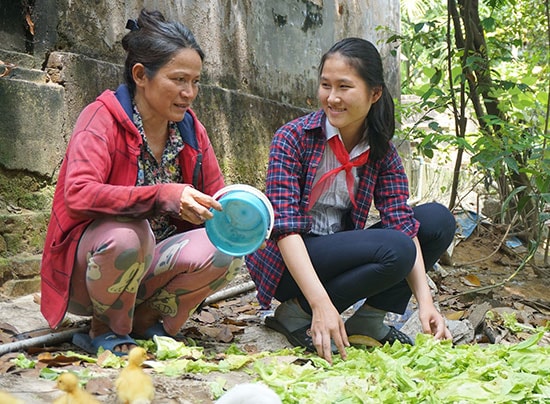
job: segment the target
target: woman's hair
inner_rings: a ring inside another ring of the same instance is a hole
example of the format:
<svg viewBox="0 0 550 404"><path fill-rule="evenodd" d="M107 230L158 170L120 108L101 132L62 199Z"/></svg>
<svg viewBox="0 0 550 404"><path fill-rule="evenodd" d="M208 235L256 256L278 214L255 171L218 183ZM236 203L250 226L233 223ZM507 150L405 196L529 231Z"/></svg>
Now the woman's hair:
<svg viewBox="0 0 550 404"><path fill-rule="evenodd" d="M204 53L196 41L192 32L182 23L173 21L167 21L159 11L149 11L142 9L137 20L129 20L126 26L131 31L122 38L122 45L127 54L124 71L124 78L132 94L134 94L136 86L132 74L132 68L137 62L144 65L147 77L152 78L162 66L166 64L176 52L187 48L196 50L202 60L204 60Z"/></svg>
<svg viewBox="0 0 550 404"><path fill-rule="evenodd" d="M318 73L321 74L325 61L334 54L338 54L346 58L351 66L355 68L360 77L363 79L370 89L380 88L382 92L380 99L372 105L365 122L365 128L368 129L368 140L371 150L370 154L374 161L380 159L386 154L389 147L389 142L392 138L395 130L394 105L392 97L384 82L384 75L381 57L375 46L369 41L359 38L346 38L333 45L323 56L320 63Z"/></svg>

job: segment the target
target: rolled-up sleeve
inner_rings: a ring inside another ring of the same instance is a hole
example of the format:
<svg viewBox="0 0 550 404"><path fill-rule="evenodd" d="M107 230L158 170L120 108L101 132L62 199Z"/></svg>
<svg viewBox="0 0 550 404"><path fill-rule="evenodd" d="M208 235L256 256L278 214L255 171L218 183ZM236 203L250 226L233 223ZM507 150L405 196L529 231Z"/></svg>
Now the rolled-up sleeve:
<svg viewBox="0 0 550 404"><path fill-rule="evenodd" d="M401 160L394 145L390 143L390 149L381 163L374 194L375 205L380 214L381 223L384 228L392 228L403 232L411 237L415 237L418 233L419 223L414 217L412 209L408 204L409 194L409 189L408 180Z"/></svg>
<svg viewBox="0 0 550 404"><path fill-rule="evenodd" d="M270 148L269 165L267 174L266 193L273 205L275 213L275 219L272 234L272 239L277 240L288 234L309 232L311 225L311 217L307 215L301 207L301 194L304 184L300 184L304 168L300 159L301 147L298 133L304 132L298 121L282 127L276 132Z"/></svg>

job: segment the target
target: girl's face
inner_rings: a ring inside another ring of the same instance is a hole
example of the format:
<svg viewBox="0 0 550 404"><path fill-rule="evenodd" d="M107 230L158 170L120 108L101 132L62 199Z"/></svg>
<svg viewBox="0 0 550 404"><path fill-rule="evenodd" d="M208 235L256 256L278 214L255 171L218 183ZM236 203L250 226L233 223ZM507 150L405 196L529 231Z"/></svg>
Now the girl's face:
<svg viewBox="0 0 550 404"><path fill-rule="evenodd" d="M337 53L330 56L325 60L320 76L318 96L324 111L331 125L338 128L342 137L351 139L361 137L364 130L364 122L372 106L381 97L381 89L371 89L346 58Z"/></svg>
<svg viewBox="0 0 550 404"><path fill-rule="evenodd" d="M137 63L134 67L134 77L136 84L136 102L143 119L154 119L177 122L182 120L185 113L198 94L200 74L202 67L202 62L197 50L186 48L177 52L165 65L160 68L152 78L146 77L143 65Z"/></svg>

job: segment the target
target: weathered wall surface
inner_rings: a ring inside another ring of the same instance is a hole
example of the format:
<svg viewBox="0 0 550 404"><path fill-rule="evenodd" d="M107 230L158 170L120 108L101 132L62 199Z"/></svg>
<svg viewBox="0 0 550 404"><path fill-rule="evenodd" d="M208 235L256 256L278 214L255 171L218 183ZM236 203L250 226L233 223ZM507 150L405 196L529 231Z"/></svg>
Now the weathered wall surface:
<svg viewBox="0 0 550 404"><path fill-rule="evenodd" d="M316 87L317 65L322 54L337 40L347 36L361 36L377 44L385 60L388 86L396 96L399 91L399 66L390 46L384 43L385 31L376 28L383 25L396 32L399 28L399 0L158 0L122 2L117 0L16 0L0 2L0 76L0 125L0 286L3 293L24 294L23 282L35 288L38 265L53 186L74 123L81 109L107 87L113 89L120 83L124 53L119 41L127 31L125 27L127 19L136 17L142 7L161 10L168 19L179 19L193 31L206 56L200 93L193 107L208 130L228 183L244 182L262 188L270 138L278 126L308 110L316 108ZM8 63L15 65L9 72L2 66Z"/></svg>

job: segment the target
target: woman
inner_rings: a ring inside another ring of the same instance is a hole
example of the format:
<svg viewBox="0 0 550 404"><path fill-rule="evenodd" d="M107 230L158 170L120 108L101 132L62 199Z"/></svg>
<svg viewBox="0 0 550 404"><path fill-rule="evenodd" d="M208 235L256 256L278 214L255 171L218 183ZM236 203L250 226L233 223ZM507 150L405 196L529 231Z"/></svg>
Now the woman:
<svg viewBox="0 0 550 404"><path fill-rule="evenodd" d="M323 108L286 124L277 131L271 144L266 191L275 209L275 222L272 236L265 249L259 250L247 257L247 266L258 289L258 298L263 308L269 308L273 297L282 302L277 308L273 317L266 318L266 325L286 335L291 343L316 352L330 362L332 352L338 350L345 359L345 346L349 346L348 335L365 335L384 343L413 343L408 336L383 322L386 312L404 313L412 292L417 299L423 331L439 338L451 338L443 318L435 308L424 269L431 268L452 241L456 223L449 210L439 204L431 203L412 209L407 203L409 196L407 179L395 146L391 142L394 132L394 104L384 82L381 56L370 42L357 38L349 38L336 43L322 58L319 69L318 97ZM340 313L365 297L365 303L344 324ZM380 223L365 229L370 207L373 202L380 214Z"/></svg>
<svg viewBox="0 0 550 404"><path fill-rule="evenodd" d="M92 316L90 333L76 335L72 342L91 353L95 353L101 347L122 355L135 344L134 338L150 338L154 335L175 335L198 305L208 296L225 285L231 276L232 268L238 268L242 262L219 252L208 240L202 224L212 216L210 208L220 210L221 206L211 195L224 186L224 180L205 129L189 107L197 95L204 54L190 31L179 22L166 21L161 13L142 10L137 21L129 21L127 26L131 31L121 40L127 55L125 63L125 83L115 91L106 91L83 110L76 124L59 174L42 262L42 288L41 311L53 329L58 326L66 312Z"/></svg>

